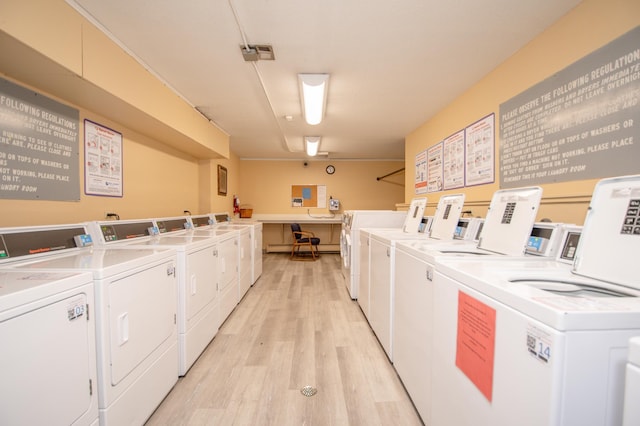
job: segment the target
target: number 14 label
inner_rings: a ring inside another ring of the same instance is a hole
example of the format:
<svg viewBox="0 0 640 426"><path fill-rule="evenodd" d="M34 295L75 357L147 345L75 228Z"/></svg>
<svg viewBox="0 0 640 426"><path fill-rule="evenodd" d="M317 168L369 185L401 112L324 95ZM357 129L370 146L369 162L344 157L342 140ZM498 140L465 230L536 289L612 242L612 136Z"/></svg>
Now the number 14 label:
<svg viewBox="0 0 640 426"><path fill-rule="evenodd" d="M527 351L533 356L543 363L549 363L552 355L552 347L550 335L544 331L530 324L527 329L527 337L526 339Z"/></svg>

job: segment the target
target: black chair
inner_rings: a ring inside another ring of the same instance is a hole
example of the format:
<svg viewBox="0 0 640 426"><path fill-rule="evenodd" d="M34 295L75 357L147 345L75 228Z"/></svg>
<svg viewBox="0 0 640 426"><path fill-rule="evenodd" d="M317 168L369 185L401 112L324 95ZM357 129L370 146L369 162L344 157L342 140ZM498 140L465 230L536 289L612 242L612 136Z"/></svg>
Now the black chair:
<svg viewBox="0 0 640 426"><path fill-rule="evenodd" d="M318 246L320 243L320 238L315 237L314 233L301 230L300 224L292 223L291 226L293 241L292 251L290 256L292 260L311 260L315 261L319 256ZM300 247L308 247L311 257L303 255L306 251L300 252Z"/></svg>

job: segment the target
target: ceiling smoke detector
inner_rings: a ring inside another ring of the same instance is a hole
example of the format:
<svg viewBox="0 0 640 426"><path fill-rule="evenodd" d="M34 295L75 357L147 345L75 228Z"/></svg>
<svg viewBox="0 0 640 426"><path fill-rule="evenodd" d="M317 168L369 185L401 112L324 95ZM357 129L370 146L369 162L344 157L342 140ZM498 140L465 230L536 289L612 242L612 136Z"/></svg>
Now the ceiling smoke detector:
<svg viewBox="0 0 640 426"><path fill-rule="evenodd" d="M250 62L261 60L275 60L275 56L271 45L241 45L240 47L244 60Z"/></svg>

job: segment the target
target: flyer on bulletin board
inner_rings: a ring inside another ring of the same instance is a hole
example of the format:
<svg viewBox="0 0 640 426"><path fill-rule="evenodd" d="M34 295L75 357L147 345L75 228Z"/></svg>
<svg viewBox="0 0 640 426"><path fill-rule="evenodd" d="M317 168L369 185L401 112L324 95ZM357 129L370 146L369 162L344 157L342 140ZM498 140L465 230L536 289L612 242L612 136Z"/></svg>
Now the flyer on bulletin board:
<svg viewBox="0 0 640 426"><path fill-rule="evenodd" d="M458 295L458 321L456 345L456 365L472 382L488 400L492 401L492 395L495 347L496 315L496 310L459 290Z"/></svg>
<svg viewBox="0 0 640 426"><path fill-rule="evenodd" d="M85 119L84 123L85 135L85 194L118 197L123 197L122 146L123 142L121 133Z"/></svg>

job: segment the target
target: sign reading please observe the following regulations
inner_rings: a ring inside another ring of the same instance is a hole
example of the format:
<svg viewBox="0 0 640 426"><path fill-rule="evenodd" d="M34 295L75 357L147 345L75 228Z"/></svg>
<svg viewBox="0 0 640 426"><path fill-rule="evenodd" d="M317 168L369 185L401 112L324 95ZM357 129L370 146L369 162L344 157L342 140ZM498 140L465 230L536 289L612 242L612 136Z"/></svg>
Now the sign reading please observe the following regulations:
<svg viewBox="0 0 640 426"><path fill-rule="evenodd" d="M500 105L500 187L505 188L640 173L640 26L508 101Z"/></svg>
<svg viewBox="0 0 640 426"><path fill-rule="evenodd" d="M76 201L80 200L79 165L79 111L5 80L0 78L0 198L9 199Z"/></svg>

